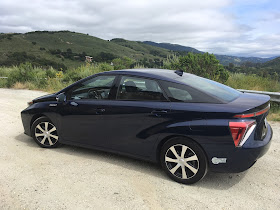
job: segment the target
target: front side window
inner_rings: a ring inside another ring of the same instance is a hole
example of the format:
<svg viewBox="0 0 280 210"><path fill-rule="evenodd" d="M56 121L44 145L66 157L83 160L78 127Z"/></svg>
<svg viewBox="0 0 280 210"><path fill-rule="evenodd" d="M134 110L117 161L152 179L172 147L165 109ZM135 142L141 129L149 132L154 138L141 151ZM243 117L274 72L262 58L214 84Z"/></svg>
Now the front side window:
<svg viewBox="0 0 280 210"><path fill-rule="evenodd" d="M105 76L97 76L75 86L72 90L69 98L72 99L76 100L83 99L109 99L110 90L111 90L113 83L115 79L115 76L109 75Z"/></svg>
<svg viewBox="0 0 280 210"><path fill-rule="evenodd" d="M144 78L133 77L127 76L123 76L121 79L119 88L118 90L117 99L122 100L128 100L147 101L166 101L166 99L160 87L156 81Z"/></svg>

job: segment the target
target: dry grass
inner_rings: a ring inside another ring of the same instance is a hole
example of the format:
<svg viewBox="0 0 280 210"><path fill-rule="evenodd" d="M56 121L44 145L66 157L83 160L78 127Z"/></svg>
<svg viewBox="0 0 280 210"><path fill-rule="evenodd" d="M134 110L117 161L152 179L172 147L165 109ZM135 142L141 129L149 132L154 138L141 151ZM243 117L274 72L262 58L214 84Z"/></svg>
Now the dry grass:
<svg viewBox="0 0 280 210"><path fill-rule="evenodd" d="M267 118L267 120L272 121L280 121L280 112L278 113L270 113Z"/></svg>
<svg viewBox="0 0 280 210"><path fill-rule="evenodd" d="M30 82L23 82L25 83L20 82L16 82L12 87L14 89L27 89L38 90L35 86L35 85Z"/></svg>
<svg viewBox="0 0 280 210"><path fill-rule="evenodd" d="M238 73L234 74L230 74L230 76L228 80L227 80L225 84L236 89L254 90L261 91L265 91L276 92L280 91L280 85L279 81L270 79L271 78L265 78L255 75L249 75Z"/></svg>

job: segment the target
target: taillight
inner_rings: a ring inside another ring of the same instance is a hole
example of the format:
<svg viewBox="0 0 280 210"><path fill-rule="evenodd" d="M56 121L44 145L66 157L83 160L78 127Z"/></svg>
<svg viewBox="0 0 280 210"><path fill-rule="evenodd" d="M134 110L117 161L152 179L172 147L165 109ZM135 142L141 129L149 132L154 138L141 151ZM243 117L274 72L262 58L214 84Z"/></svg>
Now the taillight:
<svg viewBox="0 0 280 210"><path fill-rule="evenodd" d="M258 116L268 111L269 111L270 107L270 103L266 108L260 111L252 113L246 114L238 114L233 117L235 118L248 118Z"/></svg>
<svg viewBox="0 0 280 210"><path fill-rule="evenodd" d="M229 122L229 126L234 143L236 147L240 147L244 144L251 134L256 126L256 121L246 121L242 122Z"/></svg>

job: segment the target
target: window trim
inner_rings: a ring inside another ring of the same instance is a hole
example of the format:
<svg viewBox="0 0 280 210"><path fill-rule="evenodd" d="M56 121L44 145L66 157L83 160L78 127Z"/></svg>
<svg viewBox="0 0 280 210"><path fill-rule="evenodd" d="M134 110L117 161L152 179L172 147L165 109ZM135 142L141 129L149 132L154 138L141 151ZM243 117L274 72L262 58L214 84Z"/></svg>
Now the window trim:
<svg viewBox="0 0 280 210"><path fill-rule="evenodd" d="M116 85L117 85L117 89L115 97L116 102L117 101L127 101L142 102L140 101L147 102L170 102L170 100L164 89L162 87L159 81L159 80L153 78L141 76L128 74L120 74L122 75L118 75L118 79L119 78ZM124 99L118 99L117 97L119 93L120 89L120 83L122 79L122 77L129 77L142 79L146 79L155 81L157 83L161 90L165 99L165 101L161 101L147 100L136 100L130 99L132 100Z"/></svg>

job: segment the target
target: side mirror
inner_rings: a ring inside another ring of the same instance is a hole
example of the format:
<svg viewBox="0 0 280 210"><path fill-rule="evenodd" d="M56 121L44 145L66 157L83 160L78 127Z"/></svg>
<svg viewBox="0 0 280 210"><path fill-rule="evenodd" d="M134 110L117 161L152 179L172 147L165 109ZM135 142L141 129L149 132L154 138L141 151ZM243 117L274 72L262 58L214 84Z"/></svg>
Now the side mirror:
<svg viewBox="0 0 280 210"><path fill-rule="evenodd" d="M63 93L61 93L57 95L56 98L57 102L66 102L66 95Z"/></svg>

